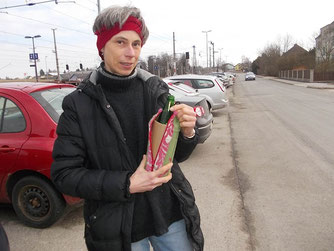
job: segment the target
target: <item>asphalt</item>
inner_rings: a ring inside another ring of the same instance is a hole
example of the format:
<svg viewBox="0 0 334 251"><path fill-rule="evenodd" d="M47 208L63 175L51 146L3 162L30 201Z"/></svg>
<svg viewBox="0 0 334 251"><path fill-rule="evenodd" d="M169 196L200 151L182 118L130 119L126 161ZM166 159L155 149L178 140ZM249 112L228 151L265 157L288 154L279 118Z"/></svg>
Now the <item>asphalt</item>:
<svg viewBox="0 0 334 251"><path fill-rule="evenodd" d="M268 79L283 83L293 85L307 88L320 89L334 89L334 83L310 82L303 82L290 80L277 78L278 77L262 76L258 76L257 74L257 77L262 77L260 78Z"/></svg>

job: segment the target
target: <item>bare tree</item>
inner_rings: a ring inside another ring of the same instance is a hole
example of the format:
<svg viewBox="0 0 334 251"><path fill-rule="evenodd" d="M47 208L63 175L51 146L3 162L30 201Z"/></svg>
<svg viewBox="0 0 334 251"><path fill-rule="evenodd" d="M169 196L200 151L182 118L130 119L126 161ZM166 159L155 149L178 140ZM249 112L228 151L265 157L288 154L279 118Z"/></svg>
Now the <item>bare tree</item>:
<svg viewBox="0 0 334 251"><path fill-rule="evenodd" d="M283 53L287 52L292 46L295 43L293 37L289 34L288 33L282 38L280 35L278 38L278 43L280 46L280 52Z"/></svg>
<svg viewBox="0 0 334 251"><path fill-rule="evenodd" d="M241 70L250 71L251 67L252 67L252 63L250 59L247 57L243 55L241 58L242 64L241 62L242 68L243 69Z"/></svg>
<svg viewBox="0 0 334 251"><path fill-rule="evenodd" d="M321 70L326 71L331 69L334 68L334 36L331 36L331 33L327 32L329 33L325 33L321 34L321 38L316 40L316 52L317 50L316 57L317 65Z"/></svg>

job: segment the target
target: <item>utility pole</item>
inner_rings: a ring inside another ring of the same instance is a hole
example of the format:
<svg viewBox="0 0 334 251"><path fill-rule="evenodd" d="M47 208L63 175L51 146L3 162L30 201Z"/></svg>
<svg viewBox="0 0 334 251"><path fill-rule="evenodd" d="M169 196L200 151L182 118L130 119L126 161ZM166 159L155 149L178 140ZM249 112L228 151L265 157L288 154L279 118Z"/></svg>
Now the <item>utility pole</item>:
<svg viewBox="0 0 334 251"><path fill-rule="evenodd" d="M99 15L101 10L100 5L100 0L97 0L98 13Z"/></svg>
<svg viewBox="0 0 334 251"><path fill-rule="evenodd" d="M48 78L47 73L47 56L45 56L45 62L46 70L45 72L46 76L46 80Z"/></svg>
<svg viewBox="0 0 334 251"><path fill-rule="evenodd" d="M222 64L221 51L224 49L222 48L217 49L220 51L219 63L220 67ZM217 67L218 69L218 66ZM217 71L218 71L218 70L217 69Z"/></svg>
<svg viewBox="0 0 334 251"><path fill-rule="evenodd" d="M35 74L36 82L38 82L38 77L37 68L36 57L34 40L35 38L39 38L42 36L38 35L34 35L36 36L25 36L25 38L32 39L33 49L33 58L34 62Z"/></svg>
<svg viewBox="0 0 334 251"><path fill-rule="evenodd" d="M173 32L173 71L172 75L175 75L176 73L176 60L175 45L175 32Z"/></svg>
<svg viewBox="0 0 334 251"><path fill-rule="evenodd" d="M215 66L215 60L214 56L215 52L214 48L214 44L212 41L210 42L212 46L212 50L213 62L213 69Z"/></svg>
<svg viewBox="0 0 334 251"><path fill-rule="evenodd" d="M208 31L203 31L201 32L206 33L206 49L207 63L207 68L209 66L208 63L209 63L208 56L209 55L208 52L208 32L211 32L213 30L206 30Z"/></svg>
<svg viewBox="0 0 334 251"><path fill-rule="evenodd" d="M196 48L194 44L193 49L193 66L192 73L196 72L195 71L195 67L197 66L196 63L197 62L196 59Z"/></svg>
<svg viewBox="0 0 334 251"><path fill-rule="evenodd" d="M54 28L53 30L52 28L54 41L55 51L54 50L55 54L56 60L57 74L57 80L60 81L60 78L59 65L57 52L56 39L55 32L56 28Z"/></svg>
<svg viewBox="0 0 334 251"><path fill-rule="evenodd" d="M209 66L211 69L211 47L209 47Z"/></svg>

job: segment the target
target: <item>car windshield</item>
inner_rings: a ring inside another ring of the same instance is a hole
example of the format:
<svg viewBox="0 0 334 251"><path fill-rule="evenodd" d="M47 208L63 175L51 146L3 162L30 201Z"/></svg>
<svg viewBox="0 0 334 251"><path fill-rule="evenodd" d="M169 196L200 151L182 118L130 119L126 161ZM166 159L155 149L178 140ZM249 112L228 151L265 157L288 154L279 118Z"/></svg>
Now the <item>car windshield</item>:
<svg viewBox="0 0 334 251"><path fill-rule="evenodd" d="M63 111L62 106L62 102L65 96L75 90L75 88L52 88L54 89L49 89L31 93L31 95L45 110L56 123L58 123L59 118Z"/></svg>

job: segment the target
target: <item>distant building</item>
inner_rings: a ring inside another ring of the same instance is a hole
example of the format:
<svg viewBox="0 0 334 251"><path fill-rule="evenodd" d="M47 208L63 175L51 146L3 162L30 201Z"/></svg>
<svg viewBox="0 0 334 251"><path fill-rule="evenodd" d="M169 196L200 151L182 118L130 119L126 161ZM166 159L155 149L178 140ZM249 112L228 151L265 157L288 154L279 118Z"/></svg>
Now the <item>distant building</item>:
<svg viewBox="0 0 334 251"><path fill-rule="evenodd" d="M332 22L332 23L325 26L320 29L320 33L318 37L314 40L316 40L316 63L320 63L334 61L334 22Z"/></svg>
<svg viewBox="0 0 334 251"><path fill-rule="evenodd" d="M309 56L309 52L297 44L293 44L295 45L287 51L280 57L279 62L279 69L282 70L297 70L308 69L314 60L314 57Z"/></svg>
<svg viewBox="0 0 334 251"><path fill-rule="evenodd" d="M235 65L234 69L236 70L234 71L241 71L242 69L242 64L241 63L237 63L239 64Z"/></svg>

